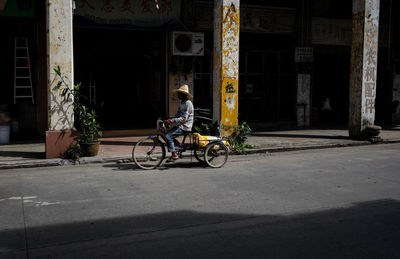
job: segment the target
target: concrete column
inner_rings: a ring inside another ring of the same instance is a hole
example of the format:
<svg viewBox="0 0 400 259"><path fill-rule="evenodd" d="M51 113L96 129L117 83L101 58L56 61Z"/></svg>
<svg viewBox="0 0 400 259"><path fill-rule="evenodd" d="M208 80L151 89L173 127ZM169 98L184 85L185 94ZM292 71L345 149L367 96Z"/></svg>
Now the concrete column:
<svg viewBox="0 0 400 259"><path fill-rule="evenodd" d="M214 41L213 90L213 120L219 122L221 129L221 134L225 136L229 135L234 127L238 125L238 103L239 57L239 38L240 16L240 0L214 0Z"/></svg>
<svg viewBox="0 0 400 259"><path fill-rule="evenodd" d="M58 81L53 69L59 66L63 75L66 76L65 81L69 87L73 87L73 43L72 32L73 28L72 21L73 17L72 0L46 0L47 28L47 49L48 101L48 130L46 133L46 158L59 157L73 141L72 132L74 121L72 102L65 102L64 98L60 96L60 92L54 89Z"/></svg>
<svg viewBox="0 0 400 259"><path fill-rule="evenodd" d="M360 137L362 131L369 125L373 125L375 118L376 77L377 73L378 42L379 20L379 0L353 0L352 31L351 66L350 91L349 110L349 135L352 137Z"/></svg>

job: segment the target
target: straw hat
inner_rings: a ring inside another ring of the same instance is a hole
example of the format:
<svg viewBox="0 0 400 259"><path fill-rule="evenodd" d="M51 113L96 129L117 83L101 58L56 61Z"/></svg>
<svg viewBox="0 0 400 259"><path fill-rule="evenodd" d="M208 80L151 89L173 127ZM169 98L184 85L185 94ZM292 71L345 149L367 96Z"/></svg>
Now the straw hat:
<svg viewBox="0 0 400 259"><path fill-rule="evenodd" d="M179 88L174 90L173 92L175 93L179 92L185 94L190 98L194 98L193 97L189 92L189 88L187 84L185 84L179 87Z"/></svg>

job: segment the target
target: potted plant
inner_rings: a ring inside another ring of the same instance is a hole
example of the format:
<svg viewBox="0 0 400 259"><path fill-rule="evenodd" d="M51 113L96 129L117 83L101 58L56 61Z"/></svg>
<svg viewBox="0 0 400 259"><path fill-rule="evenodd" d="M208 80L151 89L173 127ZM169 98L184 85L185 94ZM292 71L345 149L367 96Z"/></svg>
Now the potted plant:
<svg viewBox="0 0 400 259"><path fill-rule="evenodd" d="M81 85L80 83L71 88L70 89L64 79L66 77L62 75L59 67L54 69L54 70L59 79L57 85L54 87L61 92L61 96L63 96L66 101L73 99L74 121L74 125L79 134L78 135L77 140L78 144L70 148L75 150L74 153L79 153L83 155L90 156L96 156L98 153L100 143L99 139L102 135L101 127L97 120L97 116L95 111L87 107L80 102L81 98L80 89ZM80 152L76 152L76 146L78 146Z"/></svg>
<svg viewBox="0 0 400 259"><path fill-rule="evenodd" d="M95 111L87 109L85 106L81 106L80 109L76 110L74 114L76 119L75 124L77 129L79 133L79 142L85 154L89 156L96 156L98 153L100 143L99 139L102 135L102 132L100 128L100 124L97 121L97 116Z"/></svg>

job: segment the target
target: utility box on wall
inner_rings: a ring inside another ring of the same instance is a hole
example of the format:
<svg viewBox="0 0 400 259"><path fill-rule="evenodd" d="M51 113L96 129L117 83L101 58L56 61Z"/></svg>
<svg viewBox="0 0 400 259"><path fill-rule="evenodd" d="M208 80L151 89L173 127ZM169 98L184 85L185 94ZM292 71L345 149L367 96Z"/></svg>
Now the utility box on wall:
<svg viewBox="0 0 400 259"><path fill-rule="evenodd" d="M175 31L172 35L172 54L174 55L185 56L203 56L204 54L204 35L203 33L193 32L187 32Z"/></svg>

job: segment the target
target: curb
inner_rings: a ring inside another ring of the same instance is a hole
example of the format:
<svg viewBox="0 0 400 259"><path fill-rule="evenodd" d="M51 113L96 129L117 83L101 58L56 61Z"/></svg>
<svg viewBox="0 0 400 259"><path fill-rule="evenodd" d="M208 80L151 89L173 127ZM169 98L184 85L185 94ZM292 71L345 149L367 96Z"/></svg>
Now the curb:
<svg viewBox="0 0 400 259"><path fill-rule="evenodd" d="M59 166L78 165L116 162L120 160L126 160L131 158L131 155L121 155L117 156L97 157L84 157L76 161L72 160L58 158L56 159L25 160L21 161L12 161L0 162L0 171L7 169L29 168L44 167ZM271 147L252 149L247 149L245 154L270 153L286 152L303 150L322 149L343 147L362 146L368 145L387 144L400 143L400 139L396 140L383 140L379 142L375 143L368 141L364 141L348 143L338 143L318 145L310 145L306 146L304 145L284 147ZM240 155L238 154L232 154L235 155Z"/></svg>
<svg viewBox="0 0 400 259"><path fill-rule="evenodd" d="M48 159L32 160L14 161L0 162L0 170L7 169L27 168L44 167L58 166L79 165L90 164L115 162L119 160L129 159L132 156L128 155L120 156L96 157L84 157L78 160L60 159L62 158L54 159Z"/></svg>
<svg viewBox="0 0 400 259"><path fill-rule="evenodd" d="M302 146L280 147L273 147L254 149L247 149L246 152L248 154L264 153L265 152L271 153L286 152L304 150L322 149L333 148L345 147L360 146L372 145L385 144L389 144L400 143L400 139L398 140L384 140L377 142L364 141L349 143L336 143L330 144L316 145Z"/></svg>

